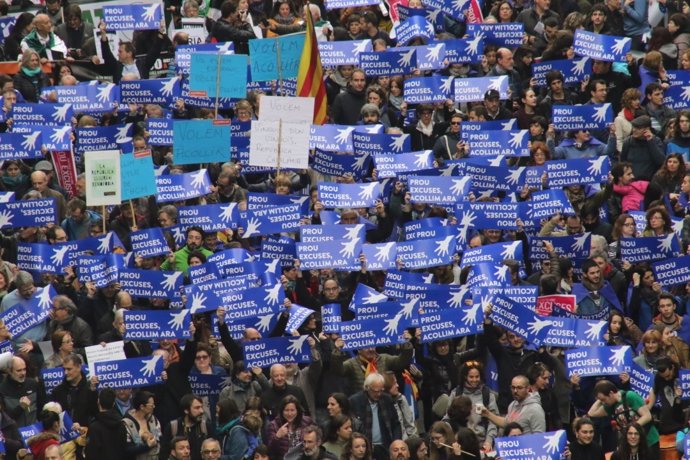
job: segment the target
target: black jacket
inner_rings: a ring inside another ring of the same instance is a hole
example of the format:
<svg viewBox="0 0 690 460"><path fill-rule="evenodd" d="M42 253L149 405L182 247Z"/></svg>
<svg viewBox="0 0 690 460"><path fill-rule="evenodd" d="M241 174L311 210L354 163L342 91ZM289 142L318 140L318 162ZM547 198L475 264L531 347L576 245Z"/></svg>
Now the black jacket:
<svg viewBox="0 0 690 460"><path fill-rule="evenodd" d="M96 419L89 427L86 447L85 448L85 456L86 460L124 460L122 447L126 441L126 436L122 418L116 408L96 414Z"/></svg>
<svg viewBox="0 0 690 460"><path fill-rule="evenodd" d="M15 89L21 93L26 102L35 103L39 103L39 98L42 88L50 85L48 77L45 73L41 72L32 78L20 70L18 73L14 75L13 80Z"/></svg>
<svg viewBox="0 0 690 460"><path fill-rule="evenodd" d="M383 448L388 449L393 440L402 439L402 430L392 398L386 394L382 394L378 402L378 416ZM368 395L365 391L361 391L349 397L350 411L353 417L357 418L362 423L363 433L369 440L372 440L372 411Z"/></svg>
<svg viewBox="0 0 690 460"><path fill-rule="evenodd" d="M22 384L6 376L0 387L0 393L6 413L16 422L18 426L27 426L36 422L38 408L42 408L46 400L46 398L43 386L35 380L27 378ZM24 410L19 403L19 398L26 396L30 399L31 404L28 410Z"/></svg>
<svg viewBox="0 0 690 460"><path fill-rule="evenodd" d="M78 423L82 426L88 426L91 420L98 412L98 406L97 401L98 395L95 390L91 390L89 381L82 373L82 378L77 386L73 386L65 380L56 387L52 394L51 399L61 404L62 408L71 415L73 422Z"/></svg>
<svg viewBox="0 0 690 460"><path fill-rule="evenodd" d="M356 91L349 84L346 89L335 97L332 109L332 115L333 123L347 125L356 125L360 118L360 110L366 102L366 98L365 91Z"/></svg>
<svg viewBox="0 0 690 460"><path fill-rule="evenodd" d="M140 79L148 79L150 70L158 58L161 52L163 43L163 38L157 33L154 38L144 60L135 59L135 63L139 71ZM109 74L113 75L113 82L118 85L122 78L124 66L113 55L107 41L101 41L100 44L104 61L104 65L107 66Z"/></svg>
<svg viewBox="0 0 690 460"><path fill-rule="evenodd" d="M248 41L257 38L250 24L246 22L236 23L232 23L223 18L222 18L215 22L211 31L211 37L220 42L233 42L236 55L237 54L248 54L249 50Z"/></svg>

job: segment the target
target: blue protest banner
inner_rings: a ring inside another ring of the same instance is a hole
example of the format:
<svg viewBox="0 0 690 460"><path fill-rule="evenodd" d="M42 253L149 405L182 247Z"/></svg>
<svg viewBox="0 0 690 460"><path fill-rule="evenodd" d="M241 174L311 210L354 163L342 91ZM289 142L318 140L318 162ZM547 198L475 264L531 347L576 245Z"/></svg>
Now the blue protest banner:
<svg viewBox="0 0 690 460"><path fill-rule="evenodd" d="M150 257L169 254L171 250L166 241L163 231L160 227L152 227L152 228L135 231L130 233L130 239L133 253L137 256L147 258L145 257Z"/></svg>
<svg viewBox="0 0 690 460"><path fill-rule="evenodd" d="M156 270L121 269L119 273L119 280L121 287L134 297L173 299L180 297L180 290L183 284L183 272L172 272Z"/></svg>
<svg viewBox="0 0 690 460"><path fill-rule="evenodd" d="M443 42L446 48L446 53L445 58L449 64L456 64L479 63L484 52L483 42L474 38L444 40Z"/></svg>
<svg viewBox="0 0 690 460"><path fill-rule="evenodd" d="M357 320L345 322L341 322L339 326L341 338L344 342L343 350L347 351L352 350L390 345L394 345L405 342L403 333L410 322L402 319L402 314L398 314L390 318L380 318L365 320Z"/></svg>
<svg viewBox="0 0 690 460"><path fill-rule="evenodd" d="M181 92L180 85L180 81L178 77L171 78L144 80L136 80L122 81L120 84L120 101L124 104L158 104L164 106L170 106L175 99L179 98Z"/></svg>
<svg viewBox="0 0 690 460"><path fill-rule="evenodd" d="M522 203L488 202L463 202L456 205L456 214L461 226L466 228L493 229L499 228L504 229L517 229L516 220L521 217L520 209ZM466 231L462 234L466 235Z"/></svg>
<svg viewBox="0 0 690 460"><path fill-rule="evenodd" d="M197 284L220 280L223 276L221 275L220 271L215 263L207 263L188 268L188 277L192 284Z"/></svg>
<svg viewBox="0 0 690 460"><path fill-rule="evenodd" d="M18 428L20 435L23 439L25 446L27 440L33 436L37 435L43 431L42 424L39 422L35 423L35 424L23 427Z"/></svg>
<svg viewBox="0 0 690 460"><path fill-rule="evenodd" d="M173 339L188 339L191 335L189 329L191 319L191 315L188 310L148 310L125 311L123 315L125 330L123 338L127 340L150 340Z"/></svg>
<svg viewBox="0 0 690 460"><path fill-rule="evenodd" d="M362 243L360 239L351 239L338 242L316 242L310 243L300 242L296 243L296 256L300 261L302 270L329 268L348 271L355 270L360 266L359 259Z"/></svg>
<svg viewBox="0 0 690 460"><path fill-rule="evenodd" d="M456 242L455 235L449 235L442 239L422 239L397 243L397 258L405 269L415 269L432 267L452 263L456 250Z"/></svg>
<svg viewBox="0 0 690 460"><path fill-rule="evenodd" d="M356 224L352 225L308 225L300 227L300 241L305 243L328 242L334 242L340 240L353 240L351 239L363 240L365 236L365 226L362 224Z"/></svg>
<svg viewBox="0 0 690 460"><path fill-rule="evenodd" d="M162 17L162 3L156 3L152 4L108 5L103 7L103 20L106 24L109 31L130 30L156 30L160 28L160 24Z"/></svg>
<svg viewBox="0 0 690 460"><path fill-rule="evenodd" d="M354 151L355 154L395 153L407 152L411 150L411 140L409 134L362 133L355 131L352 135Z"/></svg>
<svg viewBox="0 0 690 460"><path fill-rule="evenodd" d="M315 171L328 176L341 177L348 173L352 174L355 179L362 179L363 175L368 172L372 157L368 154L356 155L346 155L328 152L316 149L314 155L310 159L310 167Z"/></svg>
<svg viewBox="0 0 690 460"><path fill-rule="evenodd" d="M672 86L664 91L664 105L674 110L682 110L690 108L690 85L679 86Z"/></svg>
<svg viewBox="0 0 690 460"><path fill-rule="evenodd" d="M581 376L597 376L616 375L629 370L632 362L632 352L630 346L608 346L604 347L587 347L571 349L565 351L565 364L569 375L577 374Z"/></svg>
<svg viewBox="0 0 690 460"><path fill-rule="evenodd" d="M37 146L40 150L41 145L50 151L70 151L72 147L72 142L70 138L72 131L72 125L67 125L60 127L51 126L33 125L20 123L12 125L12 133L30 136L22 140L20 144L14 143L18 154L23 154L32 153L33 149L27 150L26 147L31 147L35 138ZM12 140L5 137L11 133L4 133L0 141L0 155L6 155L7 147L3 146L5 139ZM40 132L40 135L35 134Z"/></svg>
<svg viewBox="0 0 690 460"><path fill-rule="evenodd" d="M237 228L240 218L239 211L237 207L237 203L232 202L225 204L209 204L201 206L184 206L178 208L178 217L180 225L185 226L192 226L196 225L200 226L206 231L218 231L230 228L233 229Z"/></svg>
<svg viewBox="0 0 690 460"><path fill-rule="evenodd" d="M217 397L221 391L225 386L226 376L222 375L190 373L188 379L192 392L195 396L206 397Z"/></svg>
<svg viewBox="0 0 690 460"><path fill-rule="evenodd" d="M536 336L531 338L531 341L537 345L543 345L559 347L605 346L604 334L607 332L607 321L593 321L575 318L555 317L542 317L534 315L532 322L529 323ZM540 334L542 326L545 333Z"/></svg>
<svg viewBox="0 0 690 460"><path fill-rule="evenodd" d="M317 149L322 151L337 152L346 152L351 153L355 151L352 142L352 133L356 128L353 126L327 124L325 125L312 125L310 135L310 149Z"/></svg>
<svg viewBox="0 0 690 460"><path fill-rule="evenodd" d="M342 65L357 65L359 62L359 54L363 52L372 52L372 40L365 40L333 41L319 41L318 46L322 64L325 67L336 67Z"/></svg>
<svg viewBox="0 0 690 460"><path fill-rule="evenodd" d="M44 125L63 126L70 123L73 115L73 110L71 104L41 103L17 103L12 106L12 110L9 116L15 123L39 124Z"/></svg>
<svg viewBox="0 0 690 460"><path fill-rule="evenodd" d="M261 246L261 258L265 260L273 260L278 259L281 267L291 266L296 255L296 251L295 240L285 236L279 237L269 237L263 240Z"/></svg>
<svg viewBox="0 0 690 460"><path fill-rule="evenodd" d="M315 311L309 308L304 307L295 303L293 303L289 310L289 315L287 323L285 330L285 335L291 335L300 328L309 317L315 314Z"/></svg>
<svg viewBox="0 0 690 460"><path fill-rule="evenodd" d="M528 130L508 131L498 130L500 131L479 131L469 132L466 141L469 145L469 157L484 156L495 156L499 155L524 157L530 155Z"/></svg>
<svg viewBox="0 0 690 460"><path fill-rule="evenodd" d="M392 50L381 52L364 52L359 54L359 67L364 71L367 76L387 76L402 75L410 73L417 67L417 61L416 50L412 49L406 51Z"/></svg>
<svg viewBox="0 0 690 460"><path fill-rule="evenodd" d="M572 106L556 105L552 106L552 122L556 130L585 130L606 129L613 121L613 112L611 103L596 104Z"/></svg>
<svg viewBox="0 0 690 460"><path fill-rule="evenodd" d="M628 37L619 37L611 35L605 35L580 29L575 31L573 46L575 54L582 56L586 56L597 60L613 62L625 61L625 56L630 50L632 38Z"/></svg>
<svg viewBox="0 0 690 460"><path fill-rule="evenodd" d="M388 301L388 295L379 292L375 289L361 283L357 283L354 294L348 307L349 311L357 312L359 307L363 305L369 305ZM402 298L403 294L399 297Z"/></svg>
<svg viewBox="0 0 690 460"><path fill-rule="evenodd" d="M105 287L117 281L119 269L124 267L124 262L121 254L107 254L109 255L79 256L76 262L78 278L79 282L84 283L93 283L96 287L101 288Z"/></svg>
<svg viewBox="0 0 690 460"><path fill-rule="evenodd" d="M440 177L412 176L407 179L411 202L416 203L434 203L440 205L452 205L464 199L469 191L472 182L469 176L459 178L439 176Z"/></svg>
<svg viewBox="0 0 690 460"><path fill-rule="evenodd" d="M17 18L13 16L7 16L0 19L0 43L4 43L4 41L10 34L13 29L15 23Z"/></svg>
<svg viewBox="0 0 690 460"><path fill-rule="evenodd" d="M654 371L645 369L634 362L631 362L630 370L628 371L630 379L630 388L641 396L646 400L649 396L654 384ZM658 397L662 395L657 395Z"/></svg>
<svg viewBox="0 0 690 460"><path fill-rule="evenodd" d="M515 117L507 120L497 120L478 122L473 122L469 121L461 123L461 139L466 140L471 132L478 131L517 130L518 129Z"/></svg>
<svg viewBox="0 0 690 460"><path fill-rule="evenodd" d="M555 251L558 256L567 258L574 262L579 261L583 261L589 257L591 245L591 232L586 232L582 234L554 237L530 237L530 259L534 262L549 259L549 255L546 250L543 244L545 242L550 242L553 246Z"/></svg>
<svg viewBox="0 0 690 460"><path fill-rule="evenodd" d="M539 317L530 309L515 299L509 298L501 293L490 295L484 295L484 291L478 291L481 293L473 295L473 304L481 303L481 308L486 311L490 305L491 318L495 324L505 328L524 338L529 341L539 339L538 333L543 327L539 321Z"/></svg>
<svg viewBox="0 0 690 460"><path fill-rule="evenodd" d="M199 52L209 52L216 53L220 52L229 54L234 53L234 42L221 42L219 43L204 43L179 46L175 46L175 71L179 74L187 76L189 75L191 65L192 55Z"/></svg>
<svg viewBox="0 0 690 460"><path fill-rule="evenodd" d="M146 118L146 130L149 134L149 144L156 146L164 145L162 146L173 145L173 120L165 118Z"/></svg>
<svg viewBox="0 0 690 460"><path fill-rule="evenodd" d="M535 434L531 434L514 437L503 437L495 439L496 450L498 455L503 460L533 460L538 458L540 460L560 460L566 451L567 439L566 433L563 429L559 431Z"/></svg>
<svg viewBox="0 0 690 460"><path fill-rule="evenodd" d="M41 198L43 199L23 200L5 203L0 203L0 228L38 227L57 222L57 207L55 198Z"/></svg>
<svg viewBox="0 0 690 460"><path fill-rule="evenodd" d="M378 5L377 0L327 0L324 2L327 10L331 10L335 9L355 7L361 6Z"/></svg>
<svg viewBox="0 0 690 460"><path fill-rule="evenodd" d="M190 90L203 96L209 97L244 98L247 93L247 75L248 57L244 55L196 52L192 54L190 76Z"/></svg>
<svg viewBox="0 0 690 460"><path fill-rule="evenodd" d="M411 47L397 47L396 50L404 51L415 50L417 59L417 68L420 70L436 70L446 68L448 63L444 63L445 59L446 50L444 42L435 42L437 43L426 45L422 45Z"/></svg>
<svg viewBox="0 0 690 460"><path fill-rule="evenodd" d="M461 265L462 267L479 263L489 263L498 264L506 259L522 260L522 241L518 241L494 243L466 250L463 254Z"/></svg>
<svg viewBox="0 0 690 460"><path fill-rule="evenodd" d="M124 154L120 156L121 190L121 196L123 201L150 195L155 195L157 191L152 157L149 150L148 154L142 154L141 152Z"/></svg>
<svg viewBox="0 0 690 460"><path fill-rule="evenodd" d="M481 37L485 44L495 45L501 47L506 47L513 48L522 45L525 34L523 23L498 23L494 24L467 24L467 29L466 33L473 38Z"/></svg>
<svg viewBox="0 0 690 460"><path fill-rule="evenodd" d="M319 183L317 186L318 194L318 198L325 208L364 208L373 207L379 198L378 182L372 182L364 184Z"/></svg>
<svg viewBox="0 0 690 460"><path fill-rule="evenodd" d="M43 243L34 244L30 243L19 243L17 250L17 264L19 268L29 271L37 271L58 274L62 274L64 267L76 265L76 259L80 256L95 252L93 246L89 244L88 240L78 240L72 242L50 245Z"/></svg>
<svg viewBox="0 0 690 460"><path fill-rule="evenodd" d="M133 151L132 142L134 127L134 123L128 123L124 125L101 126L76 128L76 134L77 140L75 146L75 152L82 153L89 151L118 150L122 153Z"/></svg>
<svg viewBox="0 0 690 460"><path fill-rule="evenodd" d="M248 210L246 219L243 220L244 224L244 238L262 235L268 235L278 233L295 231L299 226L302 213L300 204L275 206L262 209Z"/></svg>
<svg viewBox="0 0 690 460"><path fill-rule="evenodd" d="M620 259L634 264L641 262L667 259L678 256L680 252L680 246L678 238L675 233L671 233L663 237L653 237L621 238L619 243L620 253Z"/></svg>
<svg viewBox="0 0 690 460"><path fill-rule="evenodd" d="M450 91L452 87L452 83L453 77L444 77L437 75L427 77L418 77L406 79L404 83L404 89L403 94L405 102L409 104L434 103L443 102L448 99L452 99L453 96Z"/></svg>
<svg viewBox="0 0 690 460"><path fill-rule="evenodd" d="M54 368L47 368L41 370L41 381L43 384L47 395L51 395L53 391L58 385L64 381L64 368L60 367Z"/></svg>
<svg viewBox="0 0 690 460"><path fill-rule="evenodd" d="M422 342L426 343L458 337L475 334L483 332L483 312L480 307L480 304L475 304L470 307L465 306L459 309L444 309L436 311L426 311L420 315L420 325L422 333Z"/></svg>
<svg viewBox="0 0 690 460"><path fill-rule="evenodd" d="M244 362L247 367L268 367L278 363L306 363L311 362L311 351L307 341L308 335L303 335L296 337L277 337L242 343L243 350Z"/></svg>
<svg viewBox="0 0 690 460"><path fill-rule="evenodd" d="M498 90L500 99L508 99L509 81L507 75L495 77L455 78L453 81L454 90L453 88L454 100L459 103L464 102L474 102L483 101L485 93L490 90Z"/></svg>
<svg viewBox="0 0 690 460"><path fill-rule="evenodd" d="M407 285L411 283L423 283L430 284L433 280L433 274L426 275L429 277L426 277L418 273L411 273L394 270L390 270L386 273L383 294L377 294L386 297L383 299L387 301L387 297L391 297L399 299L403 299L405 297Z"/></svg>
<svg viewBox="0 0 690 460"><path fill-rule="evenodd" d="M230 124L221 120L176 120L174 124L174 130L173 139L175 148L173 153L175 164L193 164L225 162L230 160L231 130Z"/></svg>
<svg viewBox="0 0 690 460"><path fill-rule="evenodd" d="M264 286L240 290L228 289L221 290L216 287L231 284L233 280L227 279L218 282L206 283L214 289L204 290L204 285L193 285L189 290L186 306L193 314L216 310L219 305L233 305L232 309L227 311L226 315L233 320L259 316L274 313L281 308L285 298L285 294L280 283L270 286Z"/></svg>
<svg viewBox="0 0 690 460"><path fill-rule="evenodd" d="M425 151L396 154L390 154L380 153L374 154L374 161L377 172L377 177L380 179L396 177L397 173L425 170L433 167L433 155L431 150L423 150Z"/></svg>
<svg viewBox="0 0 690 460"><path fill-rule="evenodd" d="M570 214L575 214L571 204L563 190L558 189L554 190L546 190L532 193L531 200L526 202L522 206L522 218L526 227L539 227L542 219L548 218L557 213Z"/></svg>
<svg viewBox="0 0 690 460"><path fill-rule="evenodd" d="M435 235L434 229L446 225L446 220L439 217L432 217L430 218L424 218L406 222L403 226L403 240L408 241L418 239L428 238Z"/></svg>
<svg viewBox="0 0 690 460"><path fill-rule="evenodd" d="M336 304L326 304L321 307L322 323L322 328L323 332L327 334L332 333L339 333L339 325L341 321L341 308L340 304L334 303Z"/></svg>
<svg viewBox="0 0 690 460"><path fill-rule="evenodd" d="M63 104L71 104L74 111L79 112L99 113L112 111L117 108L120 100L119 95L119 86L112 83L101 84L103 85L79 84L72 86L57 86L44 89L45 92L52 93L57 97L56 102Z"/></svg>
<svg viewBox="0 0 690 460"><path fill-rule="evenodd" d="M435 33L434 26L425 17L419 16L412 16L394 26L395 35L399 45L406 45L415 38L422 38L428 40L434 39Z"/></svg>
<svg viewBox="0 0 690 460"><path fill-rule="evenodd" d="M690 256L684 256L657 262L652 264L652 268L654 272L656 281L662 285L668 287L680 284L684 284L690 281Z"/></svg>
<svg viewBox="0 0 690 460"><path fill-rule="evenodd" d="M251 75L252 81L268 81L282 79L296 78L299 66L302 50L304 46L305 38L304 33L297 33L274 38L257 39L249 41L249 48ZM280 46L280 62L278 62L277 46ZM278 71L280 65L280 76Z"/></svg>
<svg viewBox="0 0 690 460"><path fill-rule="evenodd" d="M4 132L0 138L0 160L25 159L41 158L43 155L41 150L43 145L41 130L29 134L13 133Z"/></svg>
<svg viewBox="0 0 690 460"><path fill-rule="evenodd" d="M367 270L371 271L384 270L395 268L397 249L395 242L387 242L389 243L369 244L364 244L362 247L362 253L365 257Z"/></svg>
<svg viewBox="0 0 690 460"><path fill-rule="evenodd" d="M210 180L206 169L201 169L194 172L172 175L161 175L156 177L157 196L156 200L160 203L176 201L183 201L211 193L210 186Z"/></svg>
<svg viewBox="0 0 690 460"><path fill-rule="evenodd" d="M162 355L154 355L149 357L139 358L131 358L122 360L98 362L94 363L95 374L98 380L98 384L100 388L131 388L156 385L163 382L161 375L164 369L163 359Z"/></svg>
<svg viewBox="0 0 690 460"><path fill-rule="evenodd" d="M585 75L591 70L588 66L590 59L589 57L583 57L573 60L569 59L544 61L532 64L532 74L537 87L547 87L546 74L552 71L559 71L563 76L563 82L564 86L574 86L579 85Z"/></svg>
<svg viewBox="0 0 690 460"><path fill-rule="evenodd" d="M493 190L516 191L521 190L524 186L526 175L526 167L509 168L503 166L483 165L468 161L465 165L465 174L470 175L473 189L478 190Z"/></svg>
<svg viewBox="0 0 690 460"><path fill-rule="evenodd" d="M548 184L550 188L560 188L572 185L599 184L607 182L611 165L608 157L603 155L595 158L588 158L564 160L556 160L548 161L546 170L548 178Z"/></svg>
<svg viewBox="0 0 690 460"><path fill-rule="evenodd" d="M38 288L28 302L24 304L15 304L0 314L0 318L4 323L14 340L15 340L25 332L39 325L48 319L52 304L52 300L57 294L53 287L49 285L48 287Z"/></svg>

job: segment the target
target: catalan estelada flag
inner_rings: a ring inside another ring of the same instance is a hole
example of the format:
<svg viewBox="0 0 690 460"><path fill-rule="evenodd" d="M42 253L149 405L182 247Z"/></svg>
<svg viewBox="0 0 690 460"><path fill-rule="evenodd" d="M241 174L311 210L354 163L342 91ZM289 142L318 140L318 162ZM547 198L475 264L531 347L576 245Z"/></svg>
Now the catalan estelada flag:
<svg viewBox="0 0 690 460"><path fill-rule="evenodd" d="M314 116L314 124L325 124L327 117L327 105L326 88L324 79L324 75L317 43L313 20L308 2L306 8L306 30L305 45L301 56L297 79L297 96L304 97L315 97Z"/></svg>

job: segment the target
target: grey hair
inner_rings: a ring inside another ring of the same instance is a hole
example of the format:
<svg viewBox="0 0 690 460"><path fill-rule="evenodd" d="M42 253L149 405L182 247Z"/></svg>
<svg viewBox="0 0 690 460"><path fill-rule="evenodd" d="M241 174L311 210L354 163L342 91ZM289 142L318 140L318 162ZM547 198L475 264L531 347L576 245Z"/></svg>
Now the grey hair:
<svg viewBox="0 0 690 460"><path fill-rule="evenodd" d="M34 285L34 280L31 274L27 272L22 270L17 273L14 280L15 286L19 289L26 286Z"/></svg>
<svg viewBox="0 0 690 460"><path fill-rule="evenodd" d="M373 384L377 383L384 384L384 376L378 373L371 373L365 378L363 386L364 390L368 390Z"/></svg>

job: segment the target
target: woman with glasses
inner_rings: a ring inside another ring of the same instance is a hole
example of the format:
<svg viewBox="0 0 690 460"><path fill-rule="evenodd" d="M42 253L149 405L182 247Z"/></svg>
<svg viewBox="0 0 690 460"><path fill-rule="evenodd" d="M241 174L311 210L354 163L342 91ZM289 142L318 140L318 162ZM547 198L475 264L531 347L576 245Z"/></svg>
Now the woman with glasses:
<svg viewBox="0 0 690 460"><path fill-rule="evenodd" d="M74 347L74 343L71 335L69 331L59 330L52 334L51 339L51 343L54 354L52 356L44 361L43 368L52 368L61 367L63 364L63 359L73 353Z"/></svg>
<svg viewBox="0 0 690 460"><path fill-rule="evenodd" d="M611 460L651 460L652 458L648 450L647 443L645 439L646 434L643 428L637 423L633 423L625 429L617 450L612 453Z"/></svg>
<svg viewBox="0 0 690 460"><path fill-rule="evenodd" d="M453 455L452 446L455 440L455 436L452 429L449 424L443 421L436 421L431 427L429 431L429 438L430 442L429 455L429 460L449 460Z"/></svg>
<svg viewBox="0 0 690 460"><path fill-rule="evenodd" d="M463 120L462 115L456 113L451 116L449 125L446 133L437 139L433 147L433 152L435 160L441 163L446 160L450 160L462 158L467 155L467 147L465 143L461 142L460 135L461 124Z"/></svg>
<svg viewBox="0 0 690 460"><path fill-rule="evenodd" d="M190 371L190 375L213 375L227 377L227 372L223 367L213 364L211 348L206 343L198 343L195 356L194 365ZM203 403L205 413L208 420L215 420L210 409L216 404L214 404L218 397L211 397L205 396L201 398Z"/></svg>

